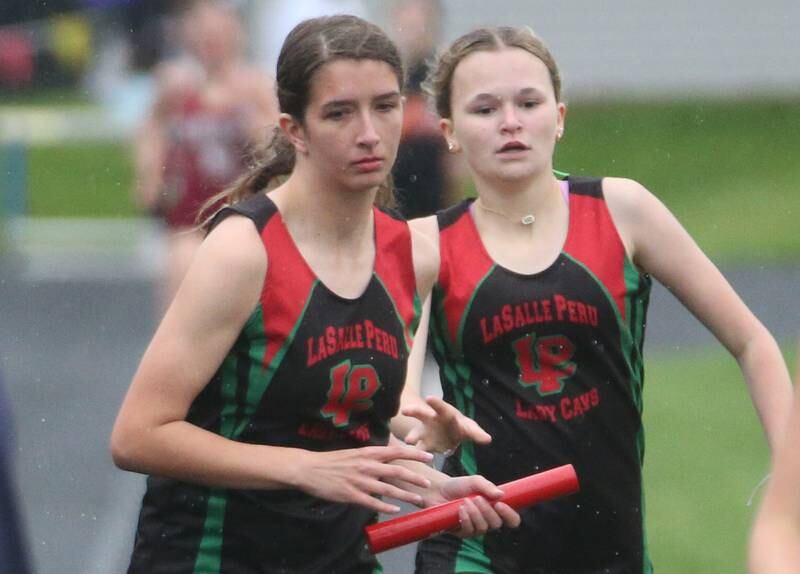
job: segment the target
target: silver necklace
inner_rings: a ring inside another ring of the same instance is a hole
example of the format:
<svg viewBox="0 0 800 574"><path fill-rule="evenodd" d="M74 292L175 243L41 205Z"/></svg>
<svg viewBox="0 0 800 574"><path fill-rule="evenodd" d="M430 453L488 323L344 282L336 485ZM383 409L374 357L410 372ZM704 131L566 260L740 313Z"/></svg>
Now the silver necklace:
<svg viewBox="0 0 800 574"><path fill-rule="evenodd" d="M503 212L496 210L485 205L479 197L475 202L476 205L483 210L500 216L512 222L518 222L525 226L532 225L535 221L535 217L531 212L520 217L514 216L510 216Z"/></svg>

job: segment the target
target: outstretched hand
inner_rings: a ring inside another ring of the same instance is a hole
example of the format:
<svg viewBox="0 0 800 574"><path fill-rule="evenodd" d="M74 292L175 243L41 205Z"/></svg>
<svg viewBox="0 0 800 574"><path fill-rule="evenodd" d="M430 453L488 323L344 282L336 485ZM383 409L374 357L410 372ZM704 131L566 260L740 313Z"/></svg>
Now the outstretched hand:
<svg viewBox="0 0 800 574"><path fill-rule="evenodd" d="M428 497L427 504L436 504L476 494L481 496L466 498L459 509L459 528L452 533L463 538L479 536L491 530L500 528L504 526L514 528L518 527L521 521L519 514L507 504L499 501L503 494L502 490L482 476L474 475L469 476L450 478L441 483L438 490L438 497Z"/></svg>
<svg viewBox="0 0 800 574"><path fill-rule="evenodd" d="M423 503L420 495L386 482L388 479L394 483L403 482L426 489L430 487L430 481L420 474L402 466L390 463L397 460L407 460L430 463L432 455L417 448L403 445L377 446L322 452L304 451L297 474L297 488L317 497L333 501L358 504L381 513L398 513L400 507L384 502L376 497L385 496L419 506Z"/></svg>
<svg viewBox="0 0 800 574"><path fill-rule="evenodd" d="M443 453L450 452L456 448L465 440L469 440L479 444L487 444L491 442L491 436L483 430L477 422L463 414L453 406L438 397L431 396L426 398L425 402L405 407L400 411L403 415L417 419L419 423L406 435L405 442L427 451Z"/></svg>

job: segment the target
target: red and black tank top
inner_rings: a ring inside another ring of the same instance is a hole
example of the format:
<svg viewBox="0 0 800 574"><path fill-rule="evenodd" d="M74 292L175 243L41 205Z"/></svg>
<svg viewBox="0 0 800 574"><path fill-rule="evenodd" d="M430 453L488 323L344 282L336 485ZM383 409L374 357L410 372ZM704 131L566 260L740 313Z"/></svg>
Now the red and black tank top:
<svg viewBox="0 0 800 574"><path fill-rule="evenodd" d="M538 556L527 571L544 572L553 561L572 568L558 571L599 572L601 564L630 566L613 572L641 572L648 561L645 551L641 470L644 449L642 427L642 346L651 279L638 271L627 256L603 196L601 179L568 177L569 226L566 241L556 261L540 273L518 274L495 263L483 246L470 211L470 199L439 214L441 267L432 305L431 338L446 399L475 420L494 438L488 447L465 443L445 464L450 474L481 474L498 484L564 464L574 464L582 486L579 494L530 509L525 515L524 528L535 530L527 538L531 556ZM554 556L572 555L576 558L559 562Z"/></svg>
<svg viewBox="0 0 800 574"><path fill-rule="evenodd" d="M187 421L236 441L321 451L387 444L389 419L396 414L405 377L407 356L420 314L408 224L378 210L374 211L376 252L372 277L360 298L344 299L327 288L315 275L295 245L273 201L263 193L220 213L214 223L234 213L248 216L257 225L268 257L267 272L259 301L214 378L192 404ZM143 505L131 572L205 572L233 573L296 572L300 573L373 572L377 564L364 545L363 527L375 518L374 513L361 507L325 501L295 490L249 491L208 488L151 476Z"/></svg>
<svg viewBox="0 0 800 574"><path fill-rule="evenodd" d="M208 199L220 192L238 176L245 167L250 140L245 111L241 106L224 109L213 109L203 102L198 94L193 93L188 95L166 121L166 152L161 211L168 226L175 228L195 227L198 213Z"/></svg>

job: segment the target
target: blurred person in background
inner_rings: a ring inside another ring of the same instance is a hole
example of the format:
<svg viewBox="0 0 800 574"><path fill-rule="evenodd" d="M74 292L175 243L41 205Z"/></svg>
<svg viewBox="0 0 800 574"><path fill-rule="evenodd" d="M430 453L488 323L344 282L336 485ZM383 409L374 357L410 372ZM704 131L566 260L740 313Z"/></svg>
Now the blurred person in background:
<svg viewBox="0 0 800 574"><path fill-rule="evenodd" d="M13 435L11 409L6 394L2 377L0 375L0 572L11 574L28 574L31 570L21 517L18 508L18 495L16 484L13 448Z"/></svg>
<svg viewBox="0 0 800 574"><path fill-rule="evenodd" d="M224 3L208 0L200 0L191 4L181 19L180 32L186 48L185 57L160 64L155 73L158 85L154 103L135 140L136 200L145 211L161 218L166 228L167 256L165 278L160 299L163 305L169 302L176 291L202 238L197 219L199 209L208 199L221 191L246 169L251 148L264 141L269 130L276 120L277 109L272 80L244 62L242 28L236 12Z"/></svg>
<svg viewBox="0 0 800 574"><path fill-rule="evenodd" d="M456 202L462 195L463 165L458 156L448 154L445 141L438 126L438 120L422 89L422 84L428 72L429 64L435 56L436 46L440 36L443 17L443 8L441 0L396 0L392 5L390 30L402 54L407 70L403 134L397 160L392 173L399 210L406 217L410 218L430 215Z"/></svg>
<svg viewBox="0 0 800 574"><path fill-rule="evenodd" d="M796 386L800 383L800 353L798 353L795 375L795 391L793 407L786 433L783 438L773 460L772 471L759 511L756 517L750 539L749 558L749 573L754 574L796 574L800 568L800 395Z"/></svg>
<svg viewBox="0 0 800 574"><path fill-rule="evenodd" d="M449 150L464 155L476 185L477 199L468 199L432 217L411 221L410 225L440 247L438 276L430 304L430 331L445 398L491 435L491 444L466 439L445 461L443 469L454 477L479 473L499 484L564 464L573 464L582 486L579 494L526 509L519 529L491 531L481 538L461 540L446 534L423 541L417 549L418 573L476 573L568 572L572 574L652 572L645 534L642 471L644 453L643 404L644 363L642 354L651 276L661 282L712 332L738 363L771 448L779 447L791 400L791 380L778 344L666 207L639 183L625 178L558 176L553 169L553 153L564 133L566 108L561 98L561 75L550 51L528 28L481 28L456 39L441 56L429 80ZM410 369L403 400L406 414L431 410L412 393L419 388L419 372ZM405 439L414 445L424 434L414 433L415 420ZM421 327L412 355L420 349Z"/></svg>
<svg viewBox="0 0 800 574"><path fill-rule="evenodd" d="M91 70L86 79L86 85L93 96L107 111L114 126L126 134L133 132L142 125L153 103L156 88L153 74L159 63L179 56L185 50L180 29L180 17L185 9L186 2L182 0L83 0L85 5L93 7L95 53L93 59Z"/></svg>
<svg viewBox="0 0 800 574"><path fill-rule="evenodd" d="M372 573L380 567L365 545L364 526L377 519L377 512L398 512L381 495L425 506L477 492L495 501L503 492L480 476L450 478L426 465L432 455L392 439L388 422L398 409L409 349L420 312L420 301L430 290L435 249L406 224L375 207L377 195L391 196L385 186L399 143L402 121L402 62L394 44L377 26L350 15L303 21L288 36L278 62L279 125L263 159L222 194L226 207L217 213L185 279L144 354L116 420L111 441L114 460L121 468L149 474L129 572L144 573ZM480 534L493 527L517 525L519 516L505 504L481 498L460 504L461 535Z"/></svg>

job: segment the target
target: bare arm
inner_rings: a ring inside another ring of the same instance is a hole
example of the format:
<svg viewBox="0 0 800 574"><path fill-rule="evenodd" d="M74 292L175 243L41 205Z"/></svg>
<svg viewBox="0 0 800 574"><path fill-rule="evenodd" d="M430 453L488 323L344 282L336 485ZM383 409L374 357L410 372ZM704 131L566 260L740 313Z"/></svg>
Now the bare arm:
<svg viewBox="0 0 800 574"><path fill-rule="evenodd" d="M794 403L786 433L779 446L774 458L772 475L769 482L751 534L749 553L749 573L754 574L788 574L796 572L800 561L800 393L795 389ZM800 379L800 356L798 356L798 366L795 385Z"/></svg>
<svg viewBox="0 0 800 574"><path fill-rule="evenodd" d="M391 430L395 436L404 439L419 422L417 419L403 414L404 409L413 406L420 407L425 404L420 395L421 391L421 382L427 351L427 342L430 307L430 296L425 301L422 308L422 316L416 332L408 362L406 378L401 397L401 412L391 420Z"/></svg>
<svg viewBox="0 0 800 574"><path fill-rule="evenodd" d="M423 300L422 313L414 339L408 361L406 378L401 399L401 406L425 405L420 396L421 379L427 352L428 326L430 310L430 293L437 276L439 264L438 249L438 227L434 216L409 222L411 231L414 262L418 296ZM396 436L404 438L413 427L419 422L415 419L399 413L391 422L391 429Z"/></svg>
<svg viewBox="0 0 800 574"><path fill-rule="evenodd" d="M800 559L800 447L800 404L796 401L785 442L777 451L772 474L762 504L755 521L750 541L749 558L749 566L751 574L788 574L796 572Z"/></svg>
<svg viewBox="0 0 800 574"><path fill-rule="evenodd" d="M628 251L638 267L650 273L663 284L707 327L738 362L771 447L775 447L784 428L791 399L791 383L785 363L776 341L735 292L728 282L664 205L639 184L630 180L607 178L602 184L615 221Z"/></svg>
<svg viewBox="0 0 800 574"><path fill-rule="evenodd" d="M263 284L267 262L257 231L250 220L240 217L231 217L214 230L203 243L175 298L144 355L116 420L111 439L112 456L120 468L220 487L266 489L295 488L326 499L360 504L384 512L396 512L398 508L378 500L375 495L384 495L414 503L419 503L419 496L388 484L383 480L394 479L424 486L428 483L423 477L389 462L396 459L429 460L430 455L409 447L371 447L322 453L238 442L201 428L184 420L191 404L215 373L255 306Z"/></svg>

